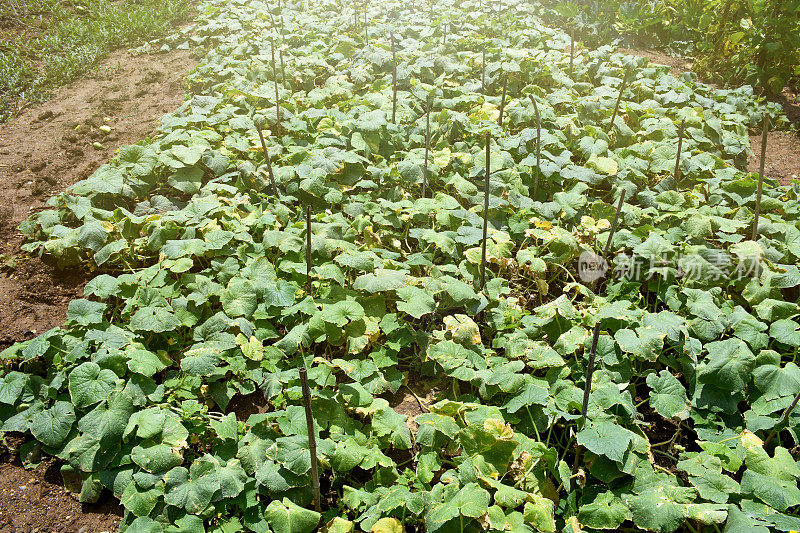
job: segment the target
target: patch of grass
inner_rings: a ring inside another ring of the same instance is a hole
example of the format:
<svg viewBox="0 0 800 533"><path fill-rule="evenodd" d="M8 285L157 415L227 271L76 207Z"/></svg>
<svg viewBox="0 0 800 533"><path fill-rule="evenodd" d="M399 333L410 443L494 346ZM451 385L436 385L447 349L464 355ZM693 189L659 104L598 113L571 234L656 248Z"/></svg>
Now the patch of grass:
<svg viewBox="0 0 800 533"><path fill-rule="evenodd" d="M109 51L126 46L133 46L165 34L176 24L188 19L194 0L121 0L114 2L106 0L8 0L0 3L0 123L15 117L23 104L44 100L52 90L87 72Z"/></svg>

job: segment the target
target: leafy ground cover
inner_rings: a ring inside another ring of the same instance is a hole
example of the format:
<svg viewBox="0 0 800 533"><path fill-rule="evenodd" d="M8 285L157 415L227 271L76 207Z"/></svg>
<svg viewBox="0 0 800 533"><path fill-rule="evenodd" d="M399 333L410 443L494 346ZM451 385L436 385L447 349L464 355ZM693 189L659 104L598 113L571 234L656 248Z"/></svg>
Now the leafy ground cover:
<svg viewBox="0 0 800 533"><path fill-rule="evenodd" d="M111 50L124 46L136 45L167 33L174 24L185 19L193 3L189 0L175 0L159 1L151 0L112 2L100 0L10 0L0 5L0 122L5 122L18 114L20 106L41 101L53 90L86 73Z"/></svg>
<svg viewBox="0 0 800 533"><path fill-rule="evenodd" d="M359 11L333 2L289 3L280 11L259 1L204 1L195 39L209 50L190 78L191 97L163 122L155 139L121 149L117 157L24 223L28 250L64 266L81 266L97 274L70 306L66 325L5 350L0 392L2 431L31 436L19 451L25 464L36 464L45 453L62 459L64 481L88 503L110 490L126 508L122 532L303 532L323 525L330 531L571 531L638 529L658 531L788 531L800 529L796 414L786 414L800 388L798 304L800 241L798 189L766 181L757 236L751 239L758 179L743 171L749 151L748 130L769 114L778 126L785 123L774 104L763 106L748 88L719 91L606 47L581 51L570 65L565 33L545 27L525 2L412 4L388 2ZM308 367L323 492L322 512L314 511L309 448L299 367ZM440 393L414 420L390 406L390 395L419 378L438 380ZM594 282L579 275L580 254L604 250L618 199L624 194L618 228L610 242L610 276ZM593 331L599 332L586 419L581 415ZM263 397L268 409L245 418L230 408L253 396ZM485 284L480 282L486 176L489 180ZM397 47L397 106L393 113L392 34ZM674 173L680 124L684 126L678 181ZM541 118L541 154L537 154L536 115ZM430 144L426 152L426 108L430 106Z"/></svg>
<svg viewBox="0 0 800 533"><path fill-rule="evenodd" d="M541 12L547 21L554 20L576 31L576 38L596 45L617 42L634 47L658 47L671 53L690 56L695 59L694 70L715 82L735 85L748 83L769 94L780 94L785 85L797 88L800 78L800 17L800 6L797 2L777 0L770 1L740 2L733 0L650 0L639 2L604 0L600 2L583 2L566 0L558 2L540 2Z"/></svg>

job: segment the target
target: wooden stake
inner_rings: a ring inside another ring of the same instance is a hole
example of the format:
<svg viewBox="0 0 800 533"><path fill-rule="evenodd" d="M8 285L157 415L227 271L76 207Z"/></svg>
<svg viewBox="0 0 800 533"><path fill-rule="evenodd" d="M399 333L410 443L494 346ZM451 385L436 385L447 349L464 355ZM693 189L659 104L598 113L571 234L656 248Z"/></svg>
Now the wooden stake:
<svg viewBox="0 0 800 533"><path fill-rule="evenodd" d="M585 388L583 397L582 410L581 409L582 424L585 424L586 417L588 410L588 406L595 361L600 331L600 321L595 326L593 333L592 343L588 363L586 374Z"/></svg>
<svg viewBox="0 0 800 533"><path fill-rule="evenodd" d="M286 80L284 64L282 49L284 44L284 18L281 13L280 20L281 26L280 24L281 45L279 48L279 59L281 71L281 79L283 84L286 84Z"/></svg>
<svg viewBox="0 0 800 533"><path fill-rule="evenodd" d="M756 201L752 238L753 242L757 240L760 211L760 207L763 188L763 181L764 177L767 139L770 122L769 115L765 113L762 129L761 156L759 171L759 179L758 183Z"/></svg>
<svg viewBox="0 0 800 533"><path fill-rule="evenodd" d="M488 225L489 196L490 188L490 143L491 137L489 132L486 132L485 138L486 148L486 161L485 170L486 176L485 183L484 206L483 234L481 254L480 283L480 288L482 291L485 286L486 256Z"/></svg>
<svg viewBox="0 0 800 533"><path fill-rule="evenodd" d="M312 409L311 408L311 395L308 380L306 367L302 366L299 370L300 374L307 426L309 449L311 461L311 468L312 482L314 494L314 503L315 509L319 514L321 511L321 496L319 476L316 440L315 428Z"/></svg>
<svg viewBox="0 0 800 533"><path fill-rule="evenodd" d="M788 417L800 401L800 392L795 397L790 405L784 412L780 420L773 429L764 443L763 447L766 447L778 433L778 428L783 424L784 424Z"/></svg>
<svg viewBox="0 0 800 533"><path fill-rule="evenodd" d="M502 89L502 93L500 106L499 111L498 125L502 128L503 120L503 116L506 98L507 80L508 74L504 73Z"/></svg>
<svg viewBox="0 0 800 533"><path fill-rule="evenodd" d="M311 206L307 204L306 209L306 264L307 268L306 283L306 292L310 297L312 293L311 273L312 267L312 225Z"/></svg>
<svg viewBox="0 0 800 533"><path fill-rule="evenodd" d="M681 159L682 145L685 128L685 119L683 119L680 125L678 133L678 140L677 151L674 174L675 187L676 191L679 190L680 166Z"/></svg>
<svg viewBox="0 0 800 533"><path fill-rule="evenodd" d="M426 122L425 145L425 151L423 175L422 192L422 198L426 197L426 190L428 182L428 162L429 156L430 134L430 122L431 94L428 94L426 101Z"/></svg>
<svg viewBox="0 0 800 533"><path fill-rule="evenodd" d="M600 327L599 321L595 326L593 333L593 337L587 369L586 380L581 413L581 417L579 421L578 427L583 428L586 422L586 417L588 410L588 404L590 395L593 372L596 355L597 344L599 339ZM576 449L573 467L572 471L574 475L578 470L582 458L583 448L580 444L576 442ZM566 448L569 448L572 441L571 437Z"/></svg>
<svg viewBox="0 0 800 533"><path fill-rule="evenodd" d="M285 72L283 55L282 51L282 47L280 48L279 49L279 59L281 71L281 79L283 84L286 84L286 77Z"/></svg>
<svg viewBox="0 0 800 533"><path fill-rule="evenodd" d="M485 83L485 77L486 55L486 51L485 46L482 52L482 58L481 87L481 92L484 96L486 94Z"/></svg>
<svg viewBox="0 0 800 533"><path fill-rule="evenodd" d="M272 67L275 87L276 109L276 135L279 136L281 127L280 124L280 102L278 81L276 64L275 57L275 48L274 41L272 38L271 41Z"/></svg>
<svg viewBox="0 0 800 533"><path fill-rule="evenodd" d="M393 94L392 117L392 123L396 123L397 94L397 67L396 48L394 35L392 33L391 38L393 65L392 75L393 77Z"/></svg>
<svg viewBox="0 0 800 533"><path fill-rule="evenodd" d="M608 238L603 253L603 258L607 257L610 251L611 246L613 237L617 227L619 218L626 194L626 190L622 189L620 195L617 207Z"/></svg>
<svg viewBox="0 0 800 533"><path fill-rule="evenodd" d="M540 175L541 149L541 120L537 104L534 95L530 95L530 98L533 104L535 114L537 129L536 163L537 167L534 182L533 199L535 200L537 194Z"/></svg>
<svg viewBox="0 0 800 533"><path fill-rule="evenodd" d="M628 77L628 69L626 69L620 88L619 94L616 102L609 129L609 137L613 130L615 119L618 113L624 89L626 85Z"/></svg>
<svg viewBox="0 0 800 533"><path fill-rule="evenodd" d="M572 28L570 34L571 41L570 48L570 78L573 74L574 54L574 28Z"/></svg>
<svg viewBox="0 0 800 533"><path fill-rule="evenodd" d="M272 190L275 197L278 198L279 196L272 168L268 151L262 131L259 125L256 123L255 125L259 136L263 151Z"/></svg>

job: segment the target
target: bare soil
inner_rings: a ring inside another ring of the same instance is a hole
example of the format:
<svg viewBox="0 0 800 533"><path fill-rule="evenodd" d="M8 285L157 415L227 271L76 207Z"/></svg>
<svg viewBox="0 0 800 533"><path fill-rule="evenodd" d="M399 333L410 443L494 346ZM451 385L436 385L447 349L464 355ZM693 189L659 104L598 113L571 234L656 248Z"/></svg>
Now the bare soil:
<svg viewBox="0 0 800 533"><path fill-rule="evenodd" d="M198 63L187 50L158 55L134 55L126 51L116 51L104 60L91 77L78 80L58 90L51 100L21 113L14 121L0 126L0 297L0 350L62 324L70 301L81 295L87 277L83 271L60 271L36 258L28 258L19 250L24 238L17 228L29 215L43 208L50 197L91 174L102 164L109 160L120 146L137 142L153 133L159 117L177 108L184 99L184 76ZM59 463L51 459L34 470L23 470L16 455L6 452L0 459L0 531L10 533L57 532L99 533L117 531L122 509L111 495L105 494L98 504L81 505L73 495L63 489ZM100 126L110 126L110 134L101 130Z"/></svg>
<svg viewBox="0 0 800 533"><path fill-rule="evenodd" d="M26 470L17 463L3 461L0 465L0 530L6 533L56 533L111 533L117 531L123 510L116 499L108 495L96 504L80 504L75 497L64 489L59 470L60 465L53 461L40 464L35 470Z"/></svg>
<svg viewBox="0 0 800 533"><path fill-rule="evenodd" d="M89 176L102 164L108 161L118 147L136 142L153 133L158 118L178 107L183 99L183 76L197 64L188 51L176 51L161 55L133 55L125 50L110 54L91 78L78 80L60 90L50 101L24 112L13 122L0 126L0 270L0 349L62 324L69 301L79 295L86 279L81 271L57 271L35 258L26 259L19 248L23 238L17 226L32 213L44 208L46 200L76 182ZM110 134L100 130L101 125L112 127Z"/></svg>
<svg viewBox="0 0 800 533"><path fill-rule="evenodd" d="M765 176L777 180L783 185L788 185L791 181L800 179L800 135L797 131L793 132L783 131L769 131L767 138L767 148L765 160ZM618 49L619 52L647 58L654 63L670 66L670 73L676 76L691 71L692 65L691 60L671 56L656 50L634 49ZM800 99L787 86L781 94L770 97L770 100L780 103L787 117L796 129L800 129ZM753 155L749 158L747 170L751 172L758 172L760 163L761 141L761 131L753 133L750 138ZM700 81L716 88L720 86L701 79Z"/></svg>

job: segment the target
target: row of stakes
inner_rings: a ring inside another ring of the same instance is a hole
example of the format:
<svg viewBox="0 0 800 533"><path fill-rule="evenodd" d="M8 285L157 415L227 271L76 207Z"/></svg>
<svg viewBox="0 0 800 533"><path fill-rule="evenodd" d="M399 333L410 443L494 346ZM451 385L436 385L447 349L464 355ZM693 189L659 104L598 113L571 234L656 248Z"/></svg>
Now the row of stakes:
<svg viewBox="0 0 800 533"><path fill-rule="evenodd" d="M305 364L299 368L307 424L315 511L321 512L321 501L319 473L310 389ZM490 190L490 150L491 134L485 132L485 172L481 262L479 277L480 291L486 287L486 252ZM578 426L583 429L586 422L598 342L602 326L598 320L594 327L586 370L584 394ZM757 240L762 195L768 132L770 125L769 115L765 113L762 128L761 153L752 236L752 240ZM312 295L311 274L312 267L311 250L312 220L311 205L306 205L306 293ZM262 147L272 192L275 197L279 195L263 131L266 122L262 117L254 121ZM426 100L425 150L422 189L422 197L426 196L428 185L428 163L430 148L430 126L431 94ZM541 119L535 97L530 95L535 114L537 134L536 153L536 171L534 181L533 196L537 195L540 176L541 152ZM611 250L612 240L617 228L626 193L623 188L620 193L609 235L602 256L607 257ZM395 38L392 33L391 38L393 66L392 71L392 91L393 95L392 122L396 123L397 99L397 62ZM685 130L685 118L678 127L678 139L677 152L673 176L675 189L679 189L681 155ZM764 443L765 447L772 441L800 400L800 392L786 409ZM609 132L613 131L614 124L620 108L622 96L629 77L629 70L626 69L611 118ZM273 46L272 57L273 76L275 80L277 132L280 132L280 113L277 70ZM503 76L501 103L499 110L498 125L502 128L506 96L508 73ZM486 52L484 48L482 55L481 92L486 93L485 76ZM577 443L573 471L577 471L583 449ZM574 31L571 36L570 57L570 72L573 72L574 48ZM283 72L283 60L281 52L280 63Z"/></svg>

